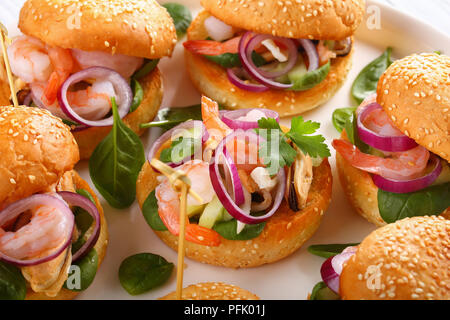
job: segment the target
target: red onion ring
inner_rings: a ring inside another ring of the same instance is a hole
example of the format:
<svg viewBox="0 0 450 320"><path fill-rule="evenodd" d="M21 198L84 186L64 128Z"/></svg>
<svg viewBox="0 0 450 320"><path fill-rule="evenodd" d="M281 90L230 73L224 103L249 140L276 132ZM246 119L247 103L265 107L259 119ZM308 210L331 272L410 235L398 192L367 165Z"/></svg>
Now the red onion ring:
<svg viewBox="0 0 450 320"><path fill-rule="evenodd" d="M363 123L368 115L372 112L378 109L383 109L378 103L371 103L364 107L358 115L357 118L357 126L358 134L361 140L368 145L380 150L390 152L400 152L409 150L417 146L417 144L414 140L410 138L405 135L395 136L389 136L381 135L368 129Z"/></svg>
<svg viewBox="0 0 450 320"><path fill-rule="evenodd" d="M227 167L230 174L231 182L233 193L234 203L238 206L239 206L245 202L245 200L243 188L238 172L237 168L231 156L225 147L223 153L225 161L224 162L226 167Z"/></svg>
<svg viewBox="0 0 450 320"><path fill-rule="evenodd" d="M258 121L250 121L236 120L239 118L247 115L251 111L255 109L250 108L248 109L241 109L224 112L221 116L222 121L232 129L241 129L245 130L259 128ZM279 116L277 112L272 110L259 108L257 109L265 114L266 118L274 118L279 123Z"/></svg>
<svg viewBox="0 0 450 320"><path fill-rule="evenodd" d="M319 58L317 50L314 44L311 40L305 39L298 39L298 40L303 47L307 55L308 59L308 72L316 70L319 66Z"/></svg>
<svg viewBox="0 0 450 320"><path fill-rule="evenodd" d="M57 250L47 256L28 260L23 260L10 257L0 252L0 259L6 262L20 267L27 266L32 266L44 263L52 260L59 256L64 250L66 250L71 243L74 226L74 216L68 205L62 200L54 196L46 194L36 194L15 202L9 205L0 212L0 226L1 226L15 218L27 210L35 206L39 206L43 205L50 206L64 213L71 222L71 227L67 228L68 233L64 242Z"/></svg>
<svg viewBox="0 0 450 320"><path fill-rule="evenodd" d="M428 174L418 178L410 180L398 180L385 178L379 175L373 174L372 179L375 185L379 188L385 191L395 193L408 193L418 191L423 189L431 185L439 176L442 170L442 166L440 161L438 157L432 154L431 153L430 159L433 163L434 166L432 171Z"/></svg>
<svg viewBox="0 0 450 320"><path fill-rule="evenodd" d="M248 30L241 38L239 44L239 56L243 67L250 75L253 78L260 83L268 87L276 89L286 89L291 88L294 84L283 84L267 78L261 75L258 69L252 61L251 54L259 42L253 41L254 37L249 40L247 39L254 34ZM260 37L256 40L261 39Z"/></svg>
<svg viewBox="0 0 450 320"><path fill-rule="evenodd" d="M100 78L108 80L113 84L114 88L118 95L117 101L121 101L118 106L118 111L120 118L124 118L128 113L132 103L133 95L129 84L121 75L114 70L102 67L92 67L80 71L71 75L62 85L58 92L58 99L59 105L63 112L72 120L83 125L90 127L96 127L109 126L113 125L113 116L99 120L88 120L78 115L71 107L67 98L67 93L71 85L72 85L86 79L96 79Z"/></svg>
<svg viewBox="0 0 450 320"><path fill-rule="evenodd" d="M94 246L99 238L101 225L100 222L100 215L96 206L90 200L83 196L79 194L67 191L59 192L58 193L63 199L65 201L70 205L76 206L82 208L90 214L94 220L94 228L91 235L83 245L77 252L72 255L72 261L76 261L81 258L85 256Z"/></svg>
<svg viewBox="0 0 450 320"><path fill-rule="evenodd" d="M247 82L246 81L239 78L236 74L237 70L229 68L228 70L227 68L227 76L230 82L237 87L244 90L252 92L264 92L268 90L270 89L266 86L262 84L258 84Z"/></svg>
<svg viewBox="0 0 450 320"><path fill-rule="evenodd" d="M336 293L339 294L340 281L340 277L343 267L344 263L348 260L354 255L356 251L350 250L329 258L322 264L321 269L321 273L322 279L329 288Z"/></svg>
<svg viewBox="0 0 450 320"><path fill-rule="evenodd" d="M175 127L169 130L159 137L153 144L148 154L148 161L151 161L155 155L164 143L171 139L173 133L177 130L183 130L181 129L188 130L194 128L201 128L202 132L202 144L209 139L209 135L202 121L196 120L191 120L182 123ZM188 159L191 159L190 155Z"/></svg>
<svg viewBox="0 0 450 320"><path fill-rule="evenodd" d="M264 215L260 216L252 216L243 211L233 200L227 191L221 177L219 168L220 160L223 156L227 140L235 139L235 138L239 139L248 138L250 143L257 143L261 137L252 131L249 130L244 133L240 132L234 132L225 137L218 146L215 151L215 156L212 160L209 166L210 178L214 189L219 199L224 207L234 218L243 223L250 224L256 224L265 221L273 215L279 207L283 199L285 186L285 173L284 169L280 169L277 175L278 181L278 188L276 191L276 196L274 200L274 203L270 211Z"/></svg>

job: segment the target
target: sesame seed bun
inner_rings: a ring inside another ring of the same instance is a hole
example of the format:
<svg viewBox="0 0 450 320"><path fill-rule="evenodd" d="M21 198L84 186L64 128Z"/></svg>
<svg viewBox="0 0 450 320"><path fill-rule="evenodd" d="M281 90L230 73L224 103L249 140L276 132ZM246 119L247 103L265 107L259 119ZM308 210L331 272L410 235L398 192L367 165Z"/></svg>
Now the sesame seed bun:
<svg viewBox="0 0 450 320"><path fill-rule="evenodd" d="M325 80L311 89L304 91L299 91L279 90L271 89L265 92L252 92L238 88L231 83L228 78L225 69L217 64L199 55L197 55L185 50L185 56L188 73L196 89L203 94L212 98L230 109L247 108L264 108L276 110L282 117L290 116L300 114L317 107L331 99L344 82L352 64L353 49L347 56L337 58L332 60L330 71ZM208 35L203 23L206 18L210 16L208 12L202 11L194 20L188 30L187 36L189 40L195 40L206 39Z"/></svg>
<svg viewBox="0 0 450 320"><path fill-rule="evenodd" d="M0 182L0 204L4 205L29 196L35 193L45 191L60 180L64 173L73 169L79 158L79 154L77 144L72 135L68 126L45 110L23 106L15 107L0 107Z"/></svg>
<svg viewBox="0 0 450 320"><path fill-rule="evenodd" d="M450 57L433 53L424 53L422 54L415 54L394 62L382 76L378 84L377 95L377 101L383 108L398 129L432 152L450 162Z"/></svg>
<svg viewBox="0 0 450 320"><path fill-rule="evenodd" d="M372 223L379 227L386 225L386 223L380 215L378 205L378 188L374 183L370 174L364 171L354 167L337 152L336 153L336 165L341 185L348 200L357 213ZM450 208L448 208L440 215L450 220ZM341 139L348 140L344 130L341 135Z"/></svg>
<svg viewBox="0 0 450 320"><path fill-rule="evenodd" d="M147 130L140 128L140 124L152 121L155 117L161 104L163 96L163 84L160 69L156 68L153 71L139 81L143 89L144 94L143 99L139 107L134 111L123 118L123 122L137 134L141 135ZM89 159L98 144L108 135L112 128L112 126L108 126L104 127L91 127L85 130L74 132L73 134L79 146L81 160Z"/></svg>
<svg viewBox="0 0 450 320"><path fill-rule="evenodd" d="M317 0L287 1L262 1L258 0L232 1L201 0L202 6L215 17L234 27L265 34L272 34L276 36L295 38L304 38L322 40L340 40L352 35L361 22L364 16L365 6L365 0L347 0L339 1Z"/></svg>
<svg viewBox="0 0 450 320"><path fill-rule="evenodd" d="M100 215L101 223L100 235L94 247L97 252L98 258L98 267L97 272L99 272L100 265L103 262L108 244L108 237L109 239L107 223L104 214L103 209L98 198L95 193L90 187L88 183L79 176L75 171L70 171L70 177L71 177L70 181L72 185L68 185L63 188L69 191L74 191L71 189L83 189L89 192L94 199L95 203ZM42 293L37 293L30 289L29 288L26 297L27 300L70 300L75 298L80 292L78 292L62 288L60 292L54 297L50 297Z"/></svg>
<svg viewBox="0 0 450 320"><path fill-rule="evenodd" d="M19 20L19 28L24 34L35 37L50 45L65 48L75 48L87 51L100 51L153 59L171 55L177 40L175 28L172 20L166 9L161 6L154 0L31 0L27 0L21 10Z"/></svg>
<svg viewBox="0 0 450 320"><path fill-rule="evenodd" d="M378 229L373 232L360 244L356 253L345 263L340 279L340 292L342 299L347 300L365 299L370 300L410 300L414 299L449 300L450 296L449 240L450 236L450 221L440 217L415 217L401 220Z"/></svg>
<svg viewBox="0 0 450 320"><path fill-rule="evenodd" d="M319 226L323 215L327 209L331 199L332 179L331 169L327 159L324 159L321 165L313 168L313 179L308 196L308 200L305 208L299 212L292 212L284 199L276 214L267 220L263 232L256 238L244 241L230 240L221 237L221 244L216 247L205 246L185 241L186 257L205 263L234 268L240 268L253 267L277 261L290 255L312 236ZM154 190L157 184L156 175L148 162L145 162L137 181L137 199L141 208L149 193ZM168 231L154 231L171 249L177 250L178 238Z"/></svg>
<svg viewBox="0 0 450 320"><path fill-rule="evenodd" d="M248 291L240 288L234 285L231 285L220 282L208 282L204 283L200 283L188 286L182 290L182 294L181 296L183 300L259 300L259 297ZM176 300L176 292L173 292L159 299L160 300Z"/></svg>

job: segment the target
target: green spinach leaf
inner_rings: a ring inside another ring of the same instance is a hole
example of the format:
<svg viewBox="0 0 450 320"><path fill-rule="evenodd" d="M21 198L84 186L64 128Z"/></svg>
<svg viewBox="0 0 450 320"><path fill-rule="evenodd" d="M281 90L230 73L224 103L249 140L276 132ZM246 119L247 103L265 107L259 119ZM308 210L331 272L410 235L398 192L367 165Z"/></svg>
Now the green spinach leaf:
<svg viewBox="0 0 450 320"><path fill-rule="evenodd" d="M307 250L312 254L325 258L329 258L336 255L341 253L344 249L350 246L356 246L360 244L356 243L351 243L349 244L333 244L313 245L309 246Z"/></svg>
<svg viewBox="0 0 450 320"><path fill-rule="evenodd" d="M122 286L130 295L138 295L146 292L166 282L169 278L172 272L174 265L166 260L161 256L149 253L141 253L139 254L133 255L125 259L121 264L119 270L119 279Z"/></svg>
<svg viewBox="0 0 450 320"><path fill-rule="evenodd" d="M288 77L293 86L287 90L299 91L303 91L311 89L323 81L327 76L330 70L331 65L329 61L328 63L315 70L304 73L302 72L289 72Z"/></svg>
<svg viewBox="0 0 450 320"><path fill-rule="evenodd" d="M434 215L439 215L450 206L450 182L443 184L429 187L416 192L400 194L388 192L378 188L378 205L381 216L385 222L390 223L400 220L407 217Z"/></svg>
<svg viewBox="0 0 450 320"><path fill-rule="evenodd" d="M310 300L340 300L340 296L327 287L327 285L322 281L315 285L310 296Z"/></svg>
<svg viewBox="0 0 450 320"><path fill-rule="evenodd" d="M338 132L342 132L345 126L347 121L352 115L355 111L357 107L349 107L347 108L340 108L335 110L332 115L332 122L334 126Z"/></svg>
<svg viewBox="0 0 450 320"><path fill-rule="evenodd" d="M79 232L79 236L77 240L72 244L72 254L76 252L80 249L87 239L85 239L85 234L91 226L93 222L93 218L88 212L83 209L79 207L75 207L73 211L75 217L75 221L77 228ZM82 189L79 189L75 191L81 195L85 197L95 204L95 201L91 194L86 190Z"/></svg>
<svg viewBox="0 0 450 320"><path fill-rule="evenodd" d="M142 211L143 215L145 219L148 224L153 230L160 231L166 231L168 230L161 219L158 212L158 205L154 189L148 196L144 203L143 202Z"/></svg>
<svg viewBox="0 0 450 320"><path fill-rule="evenodd" d="M360 104L367 97L372 94L376 92L378 82L381 76L386 70L393 62L391 58L392 48L387 48L387 50L379 57L366 66L359 74L355 80L352 86L351 91L353 98Z"/></svg>
<svg viewBox="0 0 450 320"><path fill-rule="evenodd" d="M180 107L166 108L159 110L159 111L157 116L159 120L144 124L141 124L141 128L160 127L165 130L169 130L179 124L188 120L202 120L201 109L201 104L185 107Z"/></svg>
<svg viewBox="0 0 450 320"><path fill-rule="evenodd" d="M134 79L138 80L144 77L154 70L159 62L159 59L155 59L151 60L150 59L146 59L144 62L143 66L134 73L131 78Z"/></svg>
<svg viewBox="0 0 450 320"><path fill-rule="evenodd" d="M140 138L129 128L123 123L118 114L116 102L112 98L112 106L114 121L113 127L111 131L108 135L95 149L89 161L89 171L92 180L97 189L108 202L112 206L121 209L129 207L134 202L136 195L136 181L141 168L145 161L144 149Z"/></svg>
<svg viewBox="0 0 450 320"><path fill-rule="evenodd" d="M213 229L226 239L231 240L249 240L258 237L264 229L266 223L265 222L257 224L250 225L246 225L244 229L238 234L236 233L237 227L237 221L238 220L234 219L229 221L217 223L213 228Z"/></svg>
<svg viewBox="0 0 450 320"><path fill-rule="evenodd" d="M24 300L26 296L27 288L26 281L21 272L19 268L2 261L0 261L0 300Z"/></svg>
<svg viewBox="0 0 450 320"><path fill-rule="evenodd" d="M77 292L86 290L92 283L96 275L98 267L98 255L95 249L93 248L82 258L76 262L72 264L70 271L68 275L68 278L64 284L64 288L73 291L77 291Z"/></svg>
<svg viewBox="0 0 450 320"><path fill-rule="evenodd" d="M371 150L372 150L370 146L364 143L359 137L357 129L357 120L356 122L357 117L356 112L353 112L348 118L345 124L344 128L346 132L347 136L349 140L352 144L356 145L359 150L364 153L370 154Z"/></svg>
<svg viewBox="0 0 450 320"><path fill-rule="evenodd" d="M144 92L142 87L137 79L133 78L131 80L131 87L133 94L133 98L129 113L130 113L136 110L140 105L142 101L144 96Z"/></svg>
<svg viewBox="0 0 450 320"><path fill-rule="evenodd" d="M166 3L161 6L165 7L172 18L174 22L175 27L178 39L184 36L192 20L192 15L188 8L178 3Z"/></svg>
<svg viewBox="0 0 450 320"><path fill-rule="evenodd" d="M196 142L201 149L201 140L199 139L180 137L172 141L171 147L162 150L160 156L160 160L166 163L172 162L173 163L179 163L188 157L194 154Z"/></svg>

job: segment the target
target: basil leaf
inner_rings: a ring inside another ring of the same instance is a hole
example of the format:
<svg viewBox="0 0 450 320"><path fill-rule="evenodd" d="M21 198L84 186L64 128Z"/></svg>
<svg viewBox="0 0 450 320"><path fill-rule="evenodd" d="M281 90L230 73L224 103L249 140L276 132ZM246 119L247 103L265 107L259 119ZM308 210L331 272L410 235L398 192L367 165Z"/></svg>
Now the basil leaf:
<svg viewBox="0 0 450 320"><path fill-rule="evenodd" d="M327 287L327 285L322 281L315 285L310 296L310 300L340 300L340 296Z"/></svg>
<svg viewBox="0 0 450 320"><path fill-rule="evenodd" d="M93 247L85 256L76 262L72 264L66 281L64 284L64 288L73 291L77 291L77 292L86 290L92 283L96 275L98 267L98 255L95 249Z"/></svg>
<svg viewBox="0 0 450 320"><path fill-rule="evenodd" d="M355 112L356 108L357 107L349 107L347 108L340 108L335 110L332 115L332 122L337 131L341 133L344 128L346 123L350 116Z"/></svg>
<svg viewBox="0 0 450 320"><path fill-rule="evenodd" d="M155 191L153 190L148 196L144 203L143 202L142 211L143 215L146 221L151 228L156 231L166 231L168 230L161 219L158 212L158 207L157 200L155 195Z"/></svg>
<svg viewBox="0 0 450 320"><path fill-rule="evenodd" d="M234 219L229 221L217 223L213 228L213 229L226 239L231 240L249 240L258 237L264 229L266 223L265 222L257 224L247 225L245 227L238 235L236 231L237 229L237 221L238 220Z"/></svg>
<svg viewBox="0 0 450 320"><path fill-rule="evenodd" d="M376 92L378 82L381 76L392 63L393 62L391 58L392 48L389 47L382 55L373 61L364 68L359 74L355 80L353 84L351 89L351 93L354 99L360 104L367 97L372 94Z"/></svg>
<svg viewBox="0 0 450 320"><path fill-rule="evenodd" d="M188 8L180 4L176 3L166 3L161 5L166 8L173 20L178 38L180 38L184 36L192 20L192 15Z"/></svg>
<svg viewBox="0 0 450 320"><path fill-rule="evenodd" d="M352 246L356 246L360 244L358 243L350 243L348 244L333 244L313 245L309 246L307 250L312 254L325 258L329 258L336 255L341 253L345 248Z"/></svg>
<svg viewBox="0 0 450 320"><path fill-rule="evenodd" d="M229 68L240 67L242 66L238 53L224 53L224 54L212 56L208 55L204 55L204 57L213 62L225 68ZM254 63L257 67L259 67L267 63L267 61L259 54L254 51L252 53L252 59Z"/></svg>
<svg viewBox="0 0 450 320"><path fill-rule="evenodd" d="M308 90L314 87L323 81L327 76L330 70L331 65L329 61L328 63L315 70L304 73L302 72L289 72L288 77L293 86L287 90L299 91L303 91Z"/></svg>
<svg viewBox="0 0 450 320"><path fill-rule="evenodd" d="M168 280L172 272L174 265L168 262L161 256L149 253L142 253L140 254L132 255L124 260L121 264L119 270L119 279L122 286L130 295L138 295L146 292L162 284Z"/></svg>
<svg viewBox="0 0 450 320"><path fill-rule="evenodd" d="M24 300L26 296L27 288L26 281L21 272L19 268L2 261L0 261L0 300Z"/></svg>
<svg viewBox="0 0 450 320"><path fill-rule="evenodd" d="M388 192L378 188L378 205L380 214L385 222L390 223L408 217L434 215L439 215L450 206L450 182L443 184L429 187L416 192L400 194Z"/></svg>
<svg viewBox="0 0 450 320"><path fill-rule="evenodd" d="M141 168L145 161L144 149L141 141L135 133L123 123L118 114L116 102L113 97L112 104L114 122L112 130L108 135L95 149L89 161L89 170L92 181L97 189L108 202L111 206L121 209L129 207L134 202L136 195L136 181Z"/></svg>
<svg viewBox="0 0 450 320"><path fill-rule="evenodd" d="M139 81L132 77L131 82L131 87L133 94L133 98L129 113L130 113L136 110L140 105L142 101L144 96L144 92L142 87L139 82Z"/></svg>

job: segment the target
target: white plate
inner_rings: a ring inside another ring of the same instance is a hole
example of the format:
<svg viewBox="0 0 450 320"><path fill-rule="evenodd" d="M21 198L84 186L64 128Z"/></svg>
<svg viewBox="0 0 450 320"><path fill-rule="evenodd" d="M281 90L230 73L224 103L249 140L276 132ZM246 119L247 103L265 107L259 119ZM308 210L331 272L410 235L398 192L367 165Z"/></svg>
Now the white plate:
<svg viewBox="0 0 450 320"><path fill-rule="evenodd" d="M282 261L256 268L235 270L203 264L186 259L187 268L184 273L184 285L207 281L221 281L239 286L255 293L263 299L305 299L313 287L320 279L320 267L324 259L312 255L305 250L310 244L359 242L375 227L355 213L346 201L335 170L334 149L330 161L333 169L334 181L332 202L317 233L298 251ZM368 18L379 12L381 28L377 30L370 29L370 20L365 19L356 36L354 64L345 84L335 97L322 107L304 115L305 118L321 122L321 131L329 142L338 135L331 122L331 114L334 109L351 105L350 88L353 81L362 68L381 53L388 46L393 46L395 58L416 52L439 50L450 53L450 38L432 27L401 12L374 1L368 1L367 6L369 11ZM106 257L98 272L94 282L89 289L79 295L79 299L156 299L175 290L176 273L162 286L145 294L135 297L129 296L121 286L118 279L118 269L124 258L136 253L149 252L161 255L171 262L176 263L176 253L163 244L146 223L136 203L127 210L115 210L103 201L110 234L110 241ZM190 82L185 70L182 46L179 42L172 58L162 60L159 65L164 75L165 96L163 102L163 107L174 106L185 106L198 103L200 96ZM19 9L24 0L15 1L1 1L0 6L0 19L8 28L11 35L18 35L16 26ZM77 165L77 170L92 186L87 169L87 161ZM200 9L199 1L191 0L179 1L190 7L194 16ZM142 136L147 150L157 131Z"/></svg>

